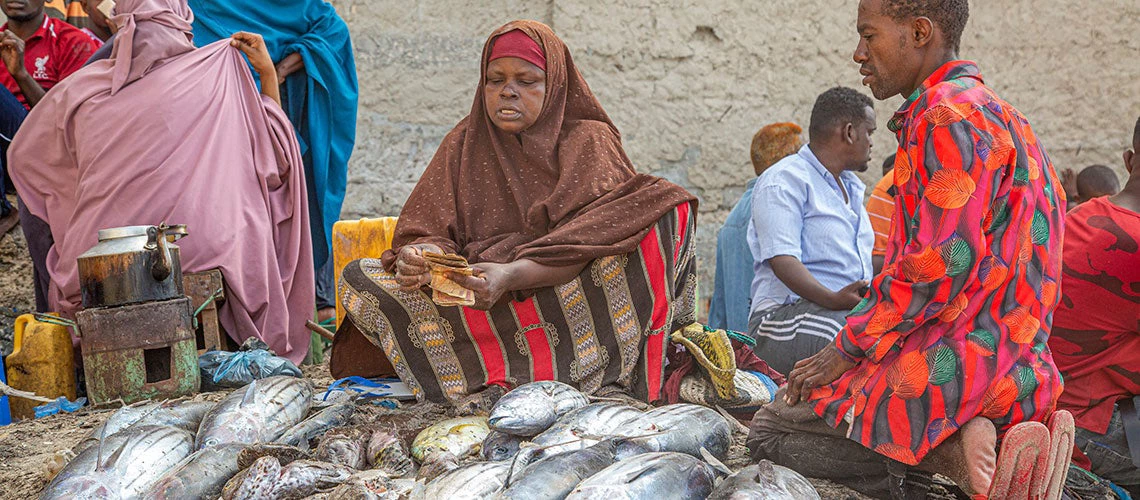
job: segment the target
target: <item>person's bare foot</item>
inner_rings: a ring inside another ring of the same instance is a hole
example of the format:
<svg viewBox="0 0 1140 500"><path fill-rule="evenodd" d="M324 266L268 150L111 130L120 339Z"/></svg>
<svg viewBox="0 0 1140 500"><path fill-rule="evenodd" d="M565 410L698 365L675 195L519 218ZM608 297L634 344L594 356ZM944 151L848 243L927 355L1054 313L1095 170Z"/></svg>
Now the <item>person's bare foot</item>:
<svg viewBox="0 0 1140 500"><path fill-rule="evenodd" d="M995 425L987 418L975 417L960 428L955 434L933 450L918 466L922 470L941 474L953 480L969 495L986 494L989 490L996 469L997 459L997 439Z"/></svg>

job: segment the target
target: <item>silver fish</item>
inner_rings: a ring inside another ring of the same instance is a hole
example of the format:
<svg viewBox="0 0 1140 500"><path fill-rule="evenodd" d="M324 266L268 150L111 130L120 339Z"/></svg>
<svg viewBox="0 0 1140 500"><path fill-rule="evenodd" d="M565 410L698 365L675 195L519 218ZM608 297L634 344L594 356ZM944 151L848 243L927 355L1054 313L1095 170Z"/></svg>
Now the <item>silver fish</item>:
<svg viewBox="0 0 1140 500"><path fill-rule="evenodd" d="M645 413L625 404L612 402L601 402L590 404L566 414L548 429L531 440L534 446L519 450L519 457L528 463L544 457L587 448L607 438L640 436L655 432L652 423L645 418Z"/></svg>
<svg viewBox="0 0 1140 500"><path fill-rule="evenodd" d="M709 500L820 500L819 494L807 479L793 470L774 464L766 459L757 464L751 465L728 477L717 486L710 495Z"/></svg>
<svg viewBox="0 0 1140 500"><path fill-rule="evenodd" d="M558 418L573 410L586 406L589 402L585 395L569 385L555 381L538 381L521 385L504 395L491 409L488 421L489 427L493 430L519 436L534 436L549 428Z"/></svg>
<svg viewBox="0 0 1140 500"><path fill-rule="evenodd" d="M567 495L582 481L590 477L614 463L617 449L616 440L606 440L583 450L565 453L545 458L529 465L510 480L505 490L497 495L496 500L562 499Z"/></svg>
<svg viewBox="0 0 1140 500"><path fill-rule="evenodd" d="M171 500L191 498L206 498L218 496L227 480L240 471L238 464L238 455L248 445L239 443L230 443L196 451L165 474L152 486L144 496L148 500Z"/></svg>
<svg viewBox="0 0 1140 500"><path fill-rule="evenodd" d="M619 449L618 458L623 459L630 455L643 453L647 451L686 453L698 458L702 456L700 450L704 448L715 457L722 460L726 457L731 444L732 428L727 420L715 410L703 406L683 403L664 406L645 413L643 417L654 425L656 431L644 437L633 437Z"/></svg>
<svg viewBox="0 0 1140 500"><path fill-rule="evenodd" d="M307 460L298 460L283 466L273 456L265 456L260 458L246 470L233 477L223 488L222 499L262 500L279 499L297 499L306 497L319 491L332 489L348 480L355 471L343 466Z"/></svg>
<svg viewBox="0 0 1140 500"><path fill-rule="evenodd" d="M429 454L444 451L448 452L461 459L471 455L479 454L482 443L489 432L486 417L471 416L454 418L441 421L424 429L415 438L410 446L413 459L422 463Z"/></svg>
<svg viewBox="0 0 1140 500"><path fill-rule="evenodd" d="M252 444L272 442L303 419L311 405L313 390L309 381L288 376L277 376L256 380L245 388L237 389L220 402L203 418L196 437L196 450L231 442Z"/></svg>
<svg viewBox="0 0 1140 500"><path fill-rule="evenodd" d="M635 456L615 463L580 483L565 499L570 500L658 500L666 498L673 500L697 500L706 498L712 491L715 478L715 469L705 462L687 454L671 452L654 452Z"/></svg>
<svg viewBox="0 0 1140 500"><path fill-rule="evenodd" d="M310 441L320 436L332 428L343 426L348 423L356 408L355 403L346 402L332 405L322 410L291 428L276 440L277 443L298 447L307 452L310 447Z"/></svg>
<svg viewBox="0 0 1140 500"><path fill-rule="evenodd" d="M173 400L175 401L156 402L120 407L101 425L97 427L71 450L78 455L89 447L99 444L100 436L109 436L133 427L150 425L178 427L195 433L204 415L213 407L215 403L203 401Z"/></svg>
<svg viewBox="0 0 1140 500"><path fill-rule="evenodd" d="M170 427L144 426L129 429L105 438L101 445L89 448L68 463L42 493L42 499L68 498L113 498L131 499L138 498L165 472L177 464L192 452L193 435L186 430Z"/></svg>
<svg viewBox="0 0 1140 500"><path fill-rule="evenodd" d="M516 436L492 430L482 444L481 449L481 456L484 460L493 461L498 461L510 459L516 455L520 448L520 444L526 440L526 437Z"/></svg>
<svg viewBox="0 0 1140 500"><path fill-rule="evenodd" d="M427 499L472 500L482 500L490 497L502 488L510 469L510 464L506 462L477 462L459 468L445 474L428 483L421 498Z"/></svg>

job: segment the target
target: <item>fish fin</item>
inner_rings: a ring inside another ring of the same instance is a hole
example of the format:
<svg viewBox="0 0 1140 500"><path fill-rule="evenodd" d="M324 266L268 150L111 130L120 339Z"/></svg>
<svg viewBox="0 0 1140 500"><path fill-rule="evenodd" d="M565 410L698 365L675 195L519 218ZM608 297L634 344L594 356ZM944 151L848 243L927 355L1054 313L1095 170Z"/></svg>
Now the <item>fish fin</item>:
<svg viewBox="0 0 1140 500"><path fill-rule="evenodd" d="M117 448L115 452L110 455L105 461L100 460L97 464L96 471L103 471L112 466L118 460L129 443L125 439L123 444Z"/></svg>
<svg viewBox="0 0 1140 500"><path fill-rule="evenodd" d="M107 434L107 427L105 421L101 428L98 446L96 454L96 469L103 461L103 448Z"/></svg>
<svg viewBox="0 0 1140 500"><path fill-rule="evenodd" d="M729 476L734 472L722 462L714 456L704 447L700 447L700 453L703 459L719 472Z"/></svg>
<svg viewBox="0 0 1140 500"><path fill-rule="evenodd" d="M737 419L733 417L721 406L717 405L715 408L726 421L732 426L735 431L746 435L749 434L749 429L738 421Z"/></svg>
<svg viewBox="0 0 1140 500"><path fill-rule="evenodd" d="M256 387L257 379L254 379L247 387L246 391L239 406L239 407L243 408L250 404L254 403L256 398Z"/></svg>

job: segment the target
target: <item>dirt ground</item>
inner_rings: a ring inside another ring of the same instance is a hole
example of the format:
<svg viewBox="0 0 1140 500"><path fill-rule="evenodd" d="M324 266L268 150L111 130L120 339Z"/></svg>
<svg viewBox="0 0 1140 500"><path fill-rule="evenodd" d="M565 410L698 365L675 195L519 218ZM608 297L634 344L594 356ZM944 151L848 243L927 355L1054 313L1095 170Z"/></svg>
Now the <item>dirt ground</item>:
<svg viewBox="0 0 1140 500"><path fill-rule="evenodd" d="M32 267L22 229L17 225L6 235L0 235L0 353L6 355L11 352L12 328L14 317L20 313L27 312L34 308L34 292L31 287L32 279Z"/></svg>

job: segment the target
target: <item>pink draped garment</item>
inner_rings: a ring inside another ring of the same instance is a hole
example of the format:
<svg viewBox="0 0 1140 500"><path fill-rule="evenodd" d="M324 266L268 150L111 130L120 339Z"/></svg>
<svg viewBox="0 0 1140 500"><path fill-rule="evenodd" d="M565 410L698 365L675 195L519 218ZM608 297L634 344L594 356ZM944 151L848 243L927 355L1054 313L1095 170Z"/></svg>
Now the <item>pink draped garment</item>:
<svg viewBox="0 0 1140 500"><path fill-rule="evenodd" d="M8 152L12 177L29 211L49 223L55 243L46 260L51 279L50 302L53 309L71 316L81 305L76 258L96 243L99 228L166 223L187 224L190 235L179 242L184 273L220 268L226 282L226 302L219 315L224 328L239 341L257 335L279 354L299 363L308 350L310 335L304 325L313 314L314 292L312 254L302 160L292 126L278 104L258 93L245 60L226 40L195 50L188 39L190 10L176 15L153 0L141 0L142 8L115 18L122 28L111 59L91 64L61 83L30 113Z"/></svg>

